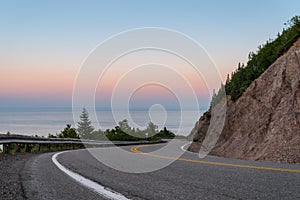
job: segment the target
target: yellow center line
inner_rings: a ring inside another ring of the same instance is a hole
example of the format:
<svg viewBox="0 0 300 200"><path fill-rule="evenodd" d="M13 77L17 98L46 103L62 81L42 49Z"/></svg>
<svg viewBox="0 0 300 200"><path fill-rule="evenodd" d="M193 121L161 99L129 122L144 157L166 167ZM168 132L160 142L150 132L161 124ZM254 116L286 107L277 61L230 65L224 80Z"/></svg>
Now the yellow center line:
<svg viewBox="0 0 300 200"><path fill-rule="evenodd" d="M140 145L138 146L132 147L130 150L135 153L155 157L172 160L176 160L194 163L199 163L203 164L214 165L230 167L248 168L251 169L259 169L263 170L276 171L287 172L300 173L300 170L296 169L278 168L267 167L259 166L245 165L237 164L233 164L218 162L209 161L197 160L181 158L172 157L159 155L150 153L146 153L139 150L137 149L139 149L146 146L152 146L150 145Z"/></svg>

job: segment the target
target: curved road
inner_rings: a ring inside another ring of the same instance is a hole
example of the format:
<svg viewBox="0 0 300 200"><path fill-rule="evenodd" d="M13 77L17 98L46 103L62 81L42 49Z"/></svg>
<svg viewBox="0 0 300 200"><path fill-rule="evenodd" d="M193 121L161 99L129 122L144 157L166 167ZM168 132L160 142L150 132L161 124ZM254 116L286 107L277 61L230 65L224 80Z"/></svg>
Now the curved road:
<svg viewBox="0 0 300 200"><path fill-rule="evenodd" d="M129 199L246 199L300 199L300 165L294 165L265 162L247 161L210 156L200 160L196 153L185 152L176 162L172 156L159 154L154 151L160 148L167 144L159 144L161 145L143 146L130 146L121 148L129 152L140 160L145 160L151 157L157 162L174 161L173 163L162 169L153 172L143 173L132 173L122 172L111 168L101 163L90 154L88 150L81 150L65 152L57 156L58 162L68 169L93 181L100 184L109 190L115 191L123 195ZM106 199L106 198L80 184L64 173L53 163L51 158L56 153L47 153L31 158L26 164L21 176L26 199ZM105 148L91 149L94 153L98 151L100 156L108 152L110 156L115 156L114 152L118 147ZM186 141L178 142L177 150L182 151L181 147ZM119 165L127 164L120 161Z"/></svg>

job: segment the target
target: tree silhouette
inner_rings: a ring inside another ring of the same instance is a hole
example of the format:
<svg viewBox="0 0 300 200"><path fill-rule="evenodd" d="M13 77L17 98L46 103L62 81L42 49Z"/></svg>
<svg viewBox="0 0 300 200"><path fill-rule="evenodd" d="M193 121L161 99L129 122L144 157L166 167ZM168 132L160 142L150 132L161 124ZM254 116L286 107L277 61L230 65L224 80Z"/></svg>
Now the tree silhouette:
<svg viewBox="0 0 300 200"><path fill-rule="evenodd" d="M158 126L154 124L154 123L150 121L148 124L146 131L147 131L148 135L148 137L150 137L154 136L157 132L157 130Z"/></svg>
<svg viewBox="0 0 300 200"><path fill-rule="evenodd" d="M257 78L275 62L277 58L278 58L286 52L300 36L300 16L295 16L285 24L285 27L282 32L277 34L277 38L267 40L265 44L258 46L258 50L255 52L250 52L248 56L248 61L246 65L239 63L237 68L231 75L231 77L227 76L226 85L225 83L226 94L230 96L233 101L237 100L246 90L253 81ZM218 94L213 96L213 101L217 95L218 97Z"/></svg>
<svg viewBox="0 0 300 200"><path fill-rule="evenodd" d="M67 124L63 131L61 131L61 133L57 135L60 138L74 138L79 139L79 135L77 133L75 128L71 128L71 124ZM51 135L50 133L48 137L51 137Z"/></svg>
<svg viewBox="0 0 300 200"><path fill-rule="evenodd" d="M78 133L81 138L88 139L93 131L94 131L94 127L91 125L91 121L89 119L89 115L86 109L84 107L82 113L80 116L80 121L78 123L78 127L77 129Z"/></svg>

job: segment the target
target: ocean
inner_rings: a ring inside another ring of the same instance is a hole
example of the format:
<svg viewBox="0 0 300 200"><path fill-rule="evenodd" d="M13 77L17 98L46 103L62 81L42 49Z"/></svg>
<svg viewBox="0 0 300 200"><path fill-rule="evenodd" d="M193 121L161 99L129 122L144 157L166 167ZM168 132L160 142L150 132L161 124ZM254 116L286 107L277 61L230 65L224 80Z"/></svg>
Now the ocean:
<svg viewBox="0 0 300 200"><path fill-rule="evenodd" d="M49 133L53 134L60 133L68 123L75 127L75 124L73 118L72 108L61 107L59 108L31 108L0 108L0 133L4 135L8 131L13 134L32 135L47 136ZM129 122L129 126L142 129L151 121L155 123L161 130L164 126L170 130L177 134L184 135L188 135L194 126L196 122L205 110L196 111L192 110L168 110L164 112L157 110L152 110L149 115L148 110L131 110L127 116L127 112L121 110L115 111L113 116L111 111L107 109L96 109L96 113L97 119L91 119L93 126L97 129L101 128L103 130L114 128L118 122L126 118Z"/></svg>

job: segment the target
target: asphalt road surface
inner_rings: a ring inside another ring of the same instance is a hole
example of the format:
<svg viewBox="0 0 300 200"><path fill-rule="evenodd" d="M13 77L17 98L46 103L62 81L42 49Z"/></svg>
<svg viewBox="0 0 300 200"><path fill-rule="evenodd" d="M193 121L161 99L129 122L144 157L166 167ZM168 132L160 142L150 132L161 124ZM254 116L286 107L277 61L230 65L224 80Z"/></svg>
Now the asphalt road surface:
<svg viewBox="0 0 300 200"><path fill-rule="evenodd" d="M166 144L153 145L149 146L136 146L101 148L86 150L81 150L65 152L57 155L57 161L63 166L69 170L78 174L104 187L106 191L116 192L129 199L233 199L300 199L300 166L285 164L266 162L247 161L209 156L204 159L199 159L197 154L189 152L185 152L180 148L187 141L179 141L167 151L155 151L163 148ZM77 182L58 168L52 161L52 156L56 153L46 153L31 158L26 164L21 176L26 199L107 199L107 198ZM183 155L177 160L175 151ZM140 173L131 173L133 170ZM124 151L124 156L120 151ZM131 156L126 157L127 153ZM142 171L151 171L145 173ZM162 166L166 167L159 169Z"/></svg>

